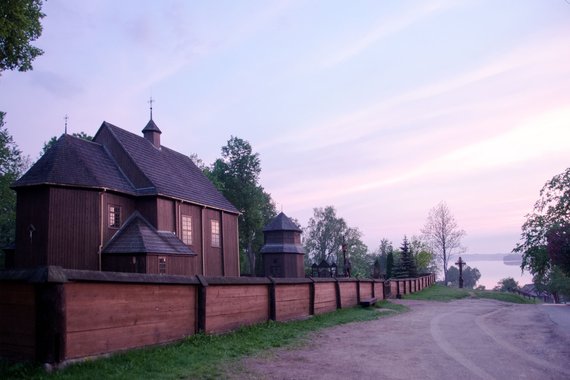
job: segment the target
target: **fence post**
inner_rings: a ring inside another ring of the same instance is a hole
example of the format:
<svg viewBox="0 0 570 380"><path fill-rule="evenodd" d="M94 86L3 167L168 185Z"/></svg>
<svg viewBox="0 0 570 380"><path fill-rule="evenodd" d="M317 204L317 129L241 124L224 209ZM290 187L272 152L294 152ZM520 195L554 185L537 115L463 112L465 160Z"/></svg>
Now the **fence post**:
<svg viewBox="0 0 570 380"><path fill-rule="evenodd" d="M197 293L197 321L196 332L206 332L206 304L207 290L208 284L205 278L201 275L196 275L198 282Z"/></svg>
<svg viewBox="0 0 570 380"><path fill-rule="evenodd" d="M314 308L315 310L315 280L311 277L309 277L310 282L309 287L309 312L310 316L315 314Z"/></svg>
<svg viewBox="0 0 570 380"><path fill-rule="evenodd" d="M64 285L61 283L41 283L35 285L36 303L36 312L35 316L36 326L36 361L50 365L59 363L65 360L66 342L66 305Z"/></svg>
<svg viewBox="0 0 570 380"><path fill-rule="evenodd" d="M335 289L336 299L337 309L341 309L342 307L341 296L340 287L340 283L338 278L335 278Z"/></svg>
<svg viewBox="0 0 570 380"><path fill-rule="evenodd" d="M357 304L360 304L361 300L360 293L360 287L361 283L359 278L357 278L356 281L356 290L357 300Z"/></svg>
<svg viewBox="0 0 570 380"><path fill-rule="evenodd" d="M269 319L275 321L276 321L276 286L275 279L270 276L266 277L268 278L270 282L269 287Z"/></svg>

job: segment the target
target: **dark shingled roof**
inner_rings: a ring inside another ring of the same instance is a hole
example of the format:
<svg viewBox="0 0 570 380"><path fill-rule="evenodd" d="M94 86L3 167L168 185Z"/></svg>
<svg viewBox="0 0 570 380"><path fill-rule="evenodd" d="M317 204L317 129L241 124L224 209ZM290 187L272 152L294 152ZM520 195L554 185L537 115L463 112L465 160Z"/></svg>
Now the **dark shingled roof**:
<svg viewBox="0 0 570 380"><path fill-rule="evenodd" d="M143 133L146 132L151 131L155 132L162 133L158 127L152 119L151 118L145 127L142 131Z"/></svg>
<svg viewBox="0 0 570 380"><path fill-rule="evenodd" d="M102 145L79 138L64 134L55 143L23 176L12 184L12 188L43 184L57 184L99 188L103 187L126 193L135 194L135 189L121 171Z"/></svg>
<svg viewBox="0 0 570 380"><path fill-rule="evenodd" d="M109 189L133 195L161 195L235 213L240 213L215 187L190 158L166 147L157 148L149 140L108 123L104 122L92 142L68 135L62 135L48 152L38 160L26 174L12 184L12 188L44 184L55 184ZM97 137L102 129L107 129L112 137L148 180L151 186L137 189L129 179L127 170L123 170L104 145L98 142ZM144 129L160 131L152 119Z"/></svg>
<svg viewBox="0 0 570 380"><path fill-rule="evenodd" d="M142 137L117 127L105 121L101 128L107 128L119 142L125 151L154 186L154 190L149 194L163 195L173 197L208 206L236 213L239 212L215 187L189 157L163 146L159 150L149 141ZM143 193L149 195L148 188Z"/></svg>
<svg viewBox="0 0 570 380"><path fill-rule="evenodd" d="M157 231L138 211L135 211L102 250L103 254L127 254L144 253L167 254L186 254L195 255L195 253L171 232L163 231Z"/></svg>
<svg viewBox="0 0 570 380"><path fill-rule="evenodd" d="M264 232L269 231L293 231L302 232L302 230L294 223L282 212L278 215L265 226L263 230Z"/></svg>

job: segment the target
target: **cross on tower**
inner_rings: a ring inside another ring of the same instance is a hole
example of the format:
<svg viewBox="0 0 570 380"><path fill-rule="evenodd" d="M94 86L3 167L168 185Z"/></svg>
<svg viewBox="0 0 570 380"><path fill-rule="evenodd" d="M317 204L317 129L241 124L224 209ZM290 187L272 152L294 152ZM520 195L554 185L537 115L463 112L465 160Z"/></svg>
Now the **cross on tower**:
<svg viewBox="0 0 570 380"><path fill-rule="evenodd" d="M463 261L461 257L459 257L459 261L454 264L458 265L459 269L459 288L463 288L463 276L462 274L463 266L467 264L465 263L467 262Z"/></svg>
<svg viewBox="0 0 570 380"><path fill-rule="evenodd" d="M152 121L152 108L153 110L152 105L154 101L155 103L155 101L152 97L151 95L149 102L148 100L148 102L150 105L150 118Z"/></svg>

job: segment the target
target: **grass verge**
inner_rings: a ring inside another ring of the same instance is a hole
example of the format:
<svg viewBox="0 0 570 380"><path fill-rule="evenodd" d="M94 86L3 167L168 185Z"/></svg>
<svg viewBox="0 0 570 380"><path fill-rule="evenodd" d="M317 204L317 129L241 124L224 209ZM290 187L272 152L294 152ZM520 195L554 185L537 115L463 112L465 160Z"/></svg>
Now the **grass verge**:
<svg viewBox="0 0 570 380"><path fill-rule="evenodd" d="M179 379L216 379L224 376L224 368L244 357L254 355L268 349L287 346L300 343L309 333L325 328L347 323L372 320L385 316L373 308L354 307L316 316L305 320L282 323L278 322L270 322L242 328L234 332L221 335L210 335L198 334L178 343L157 347L135 350L105 358L74 364L62 370L52 373L46 373L40 366L28 364L11 364L0 360L0 378L5 379ZM408 310L401 305L392 304L387 301L381 301L377 307L388 308L398 313Z"/></svg>
<svg viewBox="0 0 570 380"><path fill-rule="evenodd" d="M411 294L405 295L403 299L420 300L443 301L445 302L465 298L470 296L469 291L465 289L460 289L451 287L447 287L440 285L436 284L432 286L427 288L426 288L419 292Z"/></svg>
<svg viewBox="0 0 570 380"><path fill-rule="evenodd" d="M492 291L475 291L474 293L477 298L482 298L498 300L500 301L521 304L533 304L537 303L537 301L530 299L525 298L517 294L511 293L500 292Z"/></svg>
<svg viewBox="0 0 570 380"><path fill-rule="evenodd" d="M517 294L493 291L476 291L468 289L460 289L452 287L446 287L442 285L436 284L419 292L407 295L404 296L404 299L419 300L444 301L445 302L469 297L491 299L507 302L522 304L533 304L537 301L527 299Z"/></svg>

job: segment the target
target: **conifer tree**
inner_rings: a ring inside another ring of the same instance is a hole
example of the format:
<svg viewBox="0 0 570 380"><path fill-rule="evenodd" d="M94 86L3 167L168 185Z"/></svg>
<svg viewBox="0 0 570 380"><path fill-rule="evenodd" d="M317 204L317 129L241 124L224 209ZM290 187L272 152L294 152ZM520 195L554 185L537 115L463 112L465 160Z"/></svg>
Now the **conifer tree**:
<svg viewBox="0 0 570 380"><path fill-rule="evenodd" d="M417 277L417 268L414 259L410 250L409 243L405 235L401 248L400 258L397 263L394 269L393 274L394 278L412 278Z"/></svg>

